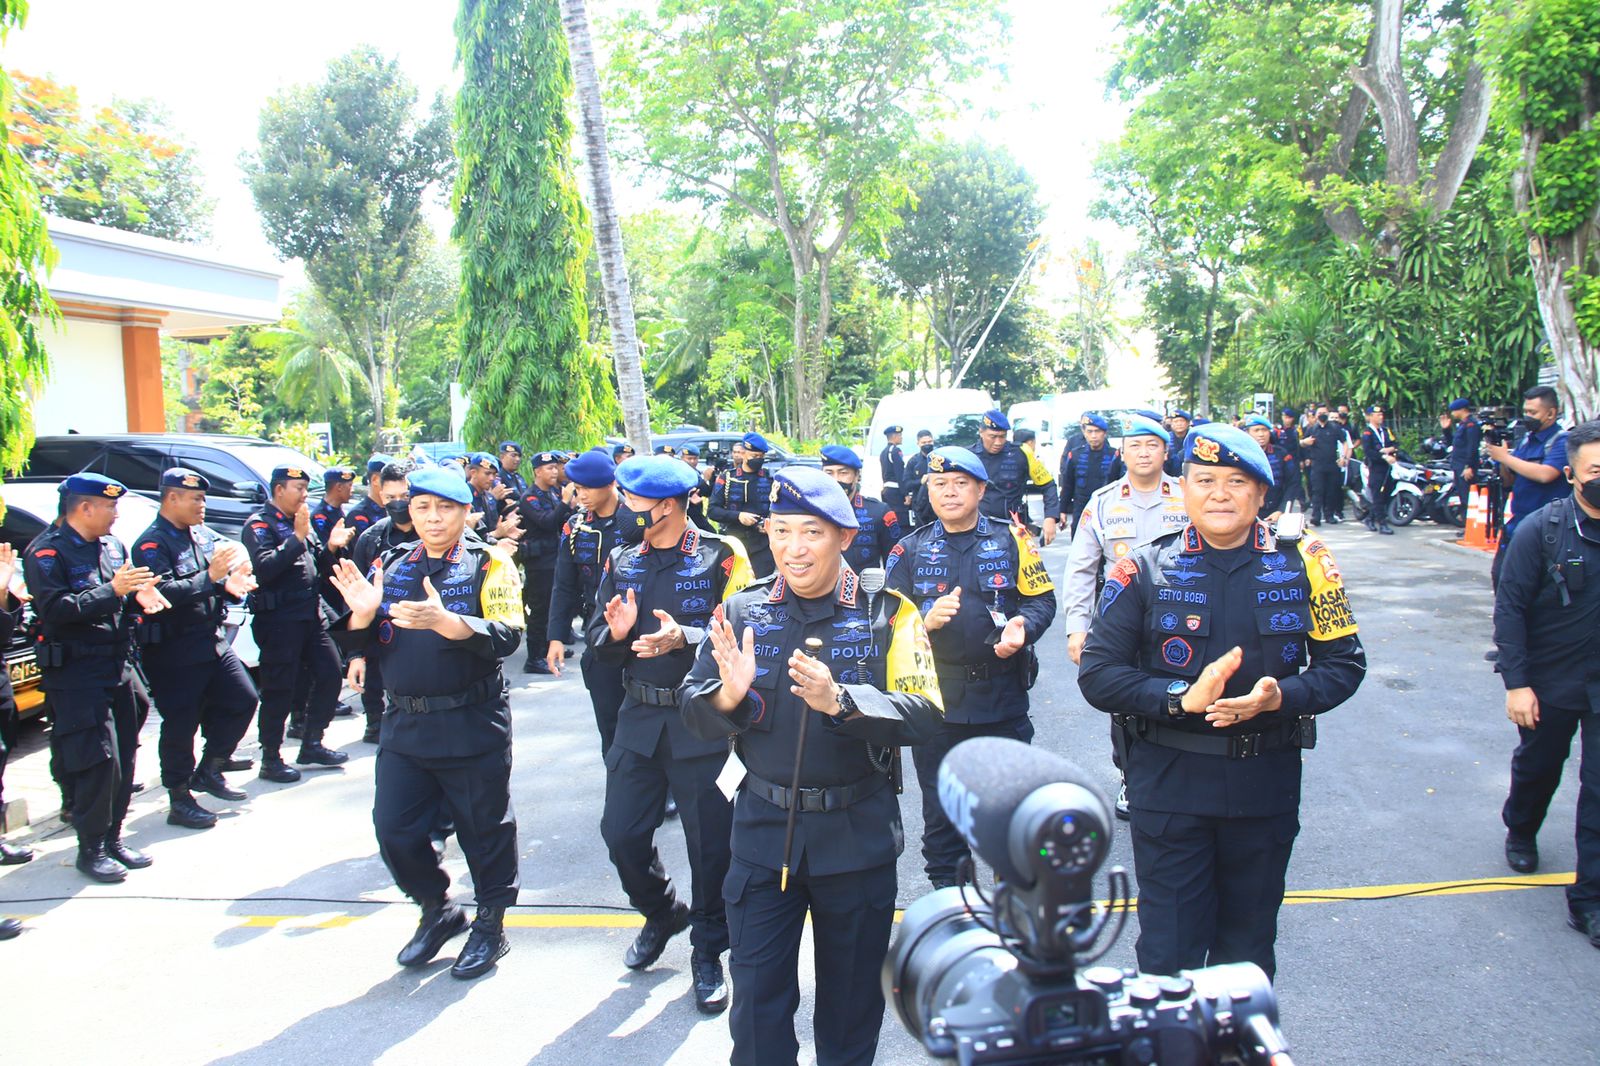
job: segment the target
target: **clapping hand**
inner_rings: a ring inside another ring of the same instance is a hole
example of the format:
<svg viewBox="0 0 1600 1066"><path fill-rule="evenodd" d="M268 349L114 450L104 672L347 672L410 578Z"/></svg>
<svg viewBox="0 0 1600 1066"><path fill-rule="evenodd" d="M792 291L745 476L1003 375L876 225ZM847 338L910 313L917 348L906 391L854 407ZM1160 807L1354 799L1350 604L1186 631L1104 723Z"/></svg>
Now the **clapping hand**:
<svg viewBox="0 0 1600 1066"><path fill-rule="evenodd" d="M234 544L225 544L213 554L208 567L208 574L213 581L222 581L231 571L238 562L240 557L240 549Z"/></svg>
<svg viewBox="0 0 1600 1066"><path fill-rule="evenodd" d="M223 584L225 591L231 596L237 599L243 597L258 587L258 583L254 576L250 563L246 560L238 567L230 571Z"/></svg>
<svg viewBox="0 0 1600 1066"><path fill-rule="evenodd" d="M685 645L686 641L681 627L670 614L657 608L652 614L662 623L659 630L653 633L641 636L633 642L631 649L634 653L643 657L653 657L665 654Z"/></svg>
<svg viewBox="0 0 1600 1066"><path fill-rule="evenodd" d="M730 713L743 702L756 676L755 637L753 629L745 628L742 645L736 636L731 624L721 617L720 610L718 616L714 617L708 631L714 659L718 666L722 686L713 699L714 706L724 714Z"/></svg>
<svg viewBox="0 0 1600 1066"><path fill-rule="evenodd" d="M514 540L520 537L522 533L520 525L520 513L514 509L505 514L499 521L492 534L496 540Z"/></svg>
<svg viewBox="0 0 1600 1066"><path fill-rule="evenodd" d="M154 575L150 568L133 566L132 562L124 562L114 573L110 582L115 593L120 597L135 592L154 581Z"/></svg>
<svg viewBox="0 0 1600 1066"><path fill-rule="evenodd" d="M994 648L997 657L1004 659L1010 658L1022 649L1025 643L1025 622L1022 616L1018 615L1009 619L1002 630L1000 638Z"/></svg>
<svg viewBox="0 0 1600 1066"><path fill-rule="evenodd" d="M293 525L295 537L303 541L308 540L311 529L310 510L307 504L302 503L295 513Z"/></svg>
<svg viewBox="0 0 1600 1066"><path fill-rule="evenodd" d="M622 641L631 632L638 619L638 610L633 589L627 589L625 598L621 595L614 595L604 608L604 616L610 630L612 641Z"/></svg>
<svg viewBox="0 0 1600 1066"><path fill-rule="evenodd" d="M134 593L135 599L145 614L154 614L171 607L171 603L165 598L152 581L138 588Z"/></svg>
<svg viewBox="0 0 1600 1066"><path fill-rule="evenodd" d="M451 614L444 606L441 598L427 576L422 581L423 600L400 600L391 605L389 615L395 626L403 629L439 631L450 620Z"/></svg>
<svg viewBox="0 0 1600 1066"><path fill-rule="evenodd" d="M339 519L330 532L328 540L328 548L334 551L342 550L354 539L355 533L354 528L346 525L343 519Z"/></svg>
<svg viewBox="0 0 1600 1066"><path fill-rule="evenodd" d="M960 586L956 586L951 592L937 599L927 613L924 620L925 628L930 631L942 628L955 617L960 607Z"/></svg>
<svg viewBox="0 0 1600 1066"><path fill-rule="evenodd" d="M371 581L364 577L352 561L347 559L337 561L330 576L331 583L339 593L357 621L357 628L373 617L381 606L383 597L382 587L383 579L381 563L374 569Z"/></svg>

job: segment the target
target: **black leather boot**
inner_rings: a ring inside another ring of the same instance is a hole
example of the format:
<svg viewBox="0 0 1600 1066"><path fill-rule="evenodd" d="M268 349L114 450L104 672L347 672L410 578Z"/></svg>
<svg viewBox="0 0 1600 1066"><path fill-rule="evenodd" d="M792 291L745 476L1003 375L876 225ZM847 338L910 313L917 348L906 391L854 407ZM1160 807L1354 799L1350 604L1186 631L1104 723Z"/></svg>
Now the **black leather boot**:
<svg viewBox="0 0 1600 1066"><path fill-rule="evenodd" d="M494 967L497 961L509 951L509 943L505 936L503 926L504 908L479 906L467 942L450 971L453 978L468 980L479 977Z"/></svg>
<svg viewBox="0 0 1600 1066"><path fill-rule="evenodd" d="M103 839L90 842L80 841L77 859L75 864L78 870L94 881L105 883L119 883L125 880L127 871L125 867L107 855Z"/></svg>
<svg viewBox="0 0 1600 1066"><path fill-rule="evenodd" d="M220 768L222 772L233 772L246 771L252 769L254 765L253 760L248 758L236 757L231 757L223 762Z"/></svg>
<svg viewBox="0 0 1600 1066"><path fill-rule="evenodd" d="M701 1013L711 1015L720 1014L728 1008L729 994L719 956L703 955L697 952L692 955L691 961L696 1007Z"/></svg>
<svg viewBox="0 0 1600 1066"><path fill-rule="evenodd" d="M468 929L468 921L462 909L445 899L423 905L423 912L416 931L411 939L397 955L397 962L404 967L422 966L431 961L446 942Z"/></svg>
<svg viewBox="0 0 1600 1066"><path fill-rule="evenodd" d="M34 858L34 852L29 848L21 846L12 846L0 840L0 865L17 865L29 862Z"/></svg>
<svg viewBox="0 0 1600 1066"><path fill-rule="evenodd" d="M191 789L207 793L218 798L231 801L239 801L248 798L245 792L230 787L222 776L222 759L204 759L192 776L190 784Z"/></svg>
<svg viewBox="0 0 1600 1066"><path fill-rule="evenodd" d="M169 814L167 820L169 824L191 829L207 829L215 825L218 819L216 814L198 805L189 789L169 789Z"/></svg>
<svg viewBox="0 0 1600 1066"><path fill-rule="evenodd" d="M340 766L347 762L349 757L347 753L327 748L318 740L308 740L303 743L295 760L298 765Z"/></svg>
<svg viewBox="0 0 1600 1066"><path fill-rule="evenodd" d="M108 856L128 869L143 869L153 865L153 859L123 842L121 838L122 826L114 826L107 835L105 843Z"/></svg>
<svg viewBox="0 0 1600 1066"><path fill-rule="evenodd" d="M301 777L300 771L287 765L277 752L268 753L264 751L262 755L261 765L257 775L261 779L276 783L291 783L299 781Z"/></svg>
<svg viewBox="0 0 1600 1066"><path fill-rule="evenodd" d="M0 940L7 940L17 937L23 930L23 926L20 920L12 918L2 918L0 922Z"/></svg>
<svg viewBox="0 0 1600 1066"><path fill-rule="evenodd" d="M297 740L303 738L306 719L305 711L297 711L291 713L285 732L286 739Z"/></svg>

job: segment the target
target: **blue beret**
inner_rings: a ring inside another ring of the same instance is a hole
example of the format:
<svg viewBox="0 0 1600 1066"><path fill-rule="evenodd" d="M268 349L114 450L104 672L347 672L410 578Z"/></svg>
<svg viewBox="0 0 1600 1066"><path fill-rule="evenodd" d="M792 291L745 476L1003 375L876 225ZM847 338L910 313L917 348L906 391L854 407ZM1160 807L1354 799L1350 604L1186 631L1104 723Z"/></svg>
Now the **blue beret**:
<svg viewBox="0 0 1600 1066"><path fill-rule="evenodd" d="M1280 411L1280 415L1294 418L1298 417L1300 412L1295 408L1285 406Z"/></svg>
<svg viewBox="0 0 1600 1066"><path fill-rule="evenodd" d="M1191 420L1192 426L1199 426L1211 424L1211 420L1203 417L1196 417Z"/></svg>
<svg viewBox="0 0 1600 1066"><path fill-rule="evenodd" d="M851 448L840 445L827 445L822 448L820 453L825 465L831 464L845 466L858 471L862 468L862 461Z"/></svg>
<svg viewBox="0 0 1600 1066"><path fill-rule="evenodd" d="M1170 418L1181 418L1187 421L1193 421L1191 414L1187 411L1182 409L1175 409L1170 414Z"/></svg>
<svg viewBox="0 0 1600 1066"><path fill-rule="evenodd" d="M1468 399L1464 398L1459 398L1449 403L1448 411L1465 410L1470 409L1472 405Z"/></svg>
<svg viewBox="0 0 1600 1066"><path fill-rule="evenodd" d="M616 466L608 454L601 450L595 449L581 454L567 463L566 472L569 479L580 486L590 488L601 488L616 482Z"/></svg>
<svg viewBox="0 0 1600 1066"><path fill-rule="evenodd" d="M65 479L58 488L58 492L63 495L76 495L93 496L116 499L128 492L127 486L118 481L96 473L80 472Z"/></svg>
<svg viewBox="0 0 1600 1066"><path fill-rule="evenodd" d="M272 482L282 482L294 480L304 480L309 482L310 478L304 467L296 465L280 465L273 468L270 478Z"/></svg>
<svg viewBox="0 0 1600 1066"><path fill-rule="evenodd" d="M956 446L949 446L934 449L928 456L928 469L930 474L945 473L963 473L983 482L989 481L987 471L977 456L967 448Z"/></svg>
<svg viewBox="0 0 1600 1066"><path fill-rule="evenodd" d="M369 476L380 472L384 466L393 462L392 457L381 453L375 453L369 457L366 466L366 471Z"/></svg>
<svg viewBox="0 0 1600 1066"><path fill-rule="evenodd" d="M1264 417L1258 414L1253 414L1244 418L1241 428L1247 429L1252 426L1260 426L1270 430L1273 428L1270 422Z"/></svg>
<svg viewBox="0 0 1600 1066"><path fill-rule="evenodd" d="M520 456L522 452L521 444L515 441L508 440L500 443L498 450L500 452L510 451Z"/></svg>
<svg viewBox="0 0 1600 1066"><path fill-rule="evenodd" d="M859 529L859 521L843 489L830 477L818 469L794 464L774 475L772 481L770 514L809 514L845 529Z"/></svg>
<svg viewBox="0 0 1600 1066"><path fill-rule="evenodd" d="M1380 404L1373 404L1375 405L1370 405L1365 408L1365 413L1369 415L1373 413L1384 413L1385 411L1384 407Z"/></svg>
<svg viewBox="0 0 1600 1066"><path fill-rule="evenodd" d="M885 428L884 433L887 436L903 432L903 427L899 425L892 425Z"/></svg>
<svg viewBox="0 0 1600 1066"><path fill-rule="evenodd" d="M210 487L209 480L202 475L190 469L179 467L175 467L167 470L162 473L159 484L162 489L174 488L204 491L208 491Z"/></svg>
<svg viewBox="0 0 1600 1066"><path fill-rule="evenodd" d="M681 459L663 456L637 456L624 461L615 467L615 479L623 489L639 497L657 500L673 498L684 495L700 484L700 474Z"/></svg>
<svg viewBox="0 0 1600 1066"><path fill-rule="evenodd" d="M1083 421L1087 421L1090 425L1103 431L1109 430L1109 423L1104 417L1096 413L1090 412L1086 412L1082 417Z"/></svg>
<svg viewBox="0 0 1600 1066"><path fill-rule="evenodd" d="M682 454L685 456L690 456L699 457L700 453L699 449L693 445L685 445L682 449Z"/></svg>
<svg viewBox="0 0 1600 1066"><path fill-rule="evenodd" d="M413 472L407 477L411 496L431 494L469 507L472 501L472 491L461 478L442 468L429 468Z"/></svg>
<svg viewBox="0 0 1600 1066"><path fill-rule="evenodd" d="M654 454L661 455L673 456L677 455L677 450L671 443L664 443L657 446L654 450Z"/></svg>
<svg viewBox="0 0 1600 1066"><path fill-rule="evenodd" d="M982 418L982 426L986 429L1006 431L1011 428L1009 421L1003 412L997 407L986 412Z"/></svg>
<svg viewBox="0 0 1600 1066"><path fill-rule="evenodd" d="M1275 483L1269 461L1260 446L1244 431L1222 423L1211 423L1192 430L1185 440L1184 461L1196 464L1237 468L1269 486Z"/></svg>
<svg viewBox="0 0 1600 1066"><path fill-rule="evenodd" d="M768 441L759 433L753 431L746 433L740 440L746 449L766 454L770 447Z"/></svg>
<svg viewBox="0 0 1600 1066"><path fill-rule="evenodd" d="M1158 423L1162 421L1163 417L1159 412L1149 409L1135 409L1135 413Z"/></svg>
<svg viewBox="0 0 1600 1066"><path fill-rule="evenodd" d="M472 452L468 458L468 465L492 471L497 469L498 465L494 456L485 452Z"/></svg>
<svg viewBox="0 0 1600 1066"><path fill-rule="evenodd" d="M336 466L325 468L323 475L324 487L331 487L337 484L353 483L356 474L351 467Z"/></svg>
<svg viewBox="0 0 1600 1066"><path fill-rule="evenodd" d="M1171 434L1155 419L1135 414L1126 416L1122 419L1124 442L1127 438L1142 435L1147 435L1157 437L1165 443L1171 444Z"/></svg>

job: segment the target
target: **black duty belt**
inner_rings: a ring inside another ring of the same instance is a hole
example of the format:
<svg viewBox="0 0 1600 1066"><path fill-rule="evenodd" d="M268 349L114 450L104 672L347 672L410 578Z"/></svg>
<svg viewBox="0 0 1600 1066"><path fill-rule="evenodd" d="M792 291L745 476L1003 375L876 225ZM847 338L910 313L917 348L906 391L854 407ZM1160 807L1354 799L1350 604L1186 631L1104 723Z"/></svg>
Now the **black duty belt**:
<svg viewBox="0 0 1600 1066"><path fill-rule="evenodd" d="M625 692L641 703L651 706L674 707L678 705L677 686L664 687L645 684L624 673L622 679Z"/></svg>
<svg viewBox="0 0 1600 1066"><path fill-rule="evenodd" d="M1007 659L997 659L989 662L970 664L958 664L936 663L936 673L942 679L970 682L988 680L1015 671L1019 668L1018 655Z"/></svg>
<svg viewBox="0 0 1600 1066"><path fill-rule="evenodd" d="M404 695L391 691L386 692L387 698L396 709L413 714L425 714L482 704L503 691L504 683L498 668L495 672L479 680L460 693L434 696L416 696Z"/></svg>
<svg viewBox="0 0 1600 1066"><path fill-rule="evenodd" d="M798 801L797 809L802 812L821 812L842 810L875 794L889 782L889 777L881 773L875 773L850 785L812 788L791 789L766 780L752 773L747 773L742 787L786 811Z"/></svg>
<svg viewBox="0 0 1600 1066"><path fill-rule="evenodd" d="M1264 730L1227 736L1202 735L1171 727L1144 716L1119 714L1116 719L1130 741L1141 741L1192 753L1222 756L1231 759L1250 759L1275 749L1315 747L1314 727L1303 734L1311 739L1309 743L1302 743L1302 722L1314 722L1313 716L1303 716L1290 722L1279 722Z"/></svg>

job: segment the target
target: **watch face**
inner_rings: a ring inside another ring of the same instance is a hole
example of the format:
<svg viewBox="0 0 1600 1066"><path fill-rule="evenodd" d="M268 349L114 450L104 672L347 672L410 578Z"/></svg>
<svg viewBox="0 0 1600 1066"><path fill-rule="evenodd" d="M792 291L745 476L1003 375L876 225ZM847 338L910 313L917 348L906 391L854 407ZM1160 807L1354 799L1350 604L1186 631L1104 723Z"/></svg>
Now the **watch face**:
<svg viewBox="0 0 1600 1066"><path fill-rule="evenodd" d="M1174 681L1168 685L1168 695L1180 697L1186 693L1190 686L1188 682L1182 681Z"/></svg>

